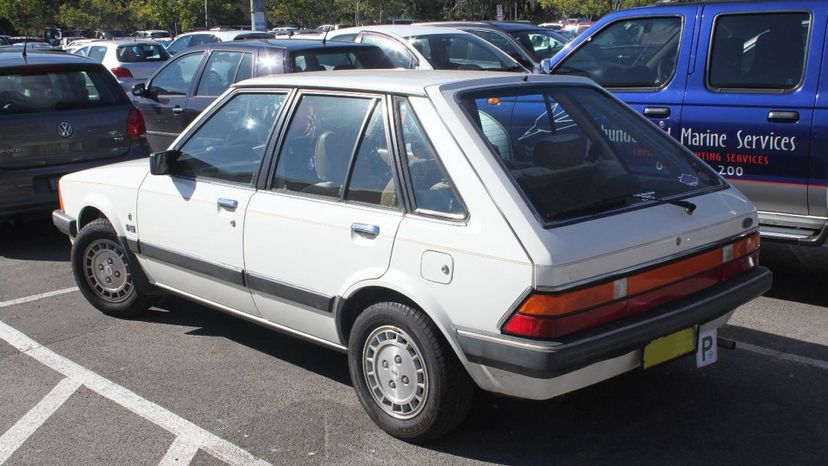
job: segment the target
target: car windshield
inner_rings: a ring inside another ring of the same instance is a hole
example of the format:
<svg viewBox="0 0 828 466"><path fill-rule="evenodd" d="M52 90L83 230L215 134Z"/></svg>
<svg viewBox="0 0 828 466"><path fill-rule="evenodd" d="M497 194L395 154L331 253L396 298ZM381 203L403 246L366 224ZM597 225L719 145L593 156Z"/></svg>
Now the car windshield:
<svg viewBox="0 0 828 466"><path fill-rule="evenodd" d="M596 214L668 201L724 186L724 182L704 163L662 131L644 121L640 116L602 91L591 87L570 85L540 87L508 88L462 94L461 102L473 124L478 127L492 151L501 161L529 202L546 224L572 221Z"/></svg>
<svg viewBox="0 0 828 466"><path fill-rule="evenodd" d="M97 70L75 70L40 72L31 72L0 75L0 115L24 113L57 111L122 104L127 103L128 99L109 73L102 69Z"/></svg>
<svg viewBox="0 0 828 466"><path fill-rule="evenodd" d="M538 30L528 30L526 31L512 32L511 34L532 56L538 62L546 58L550 58L563 48L568 39L552 31Z"/></svg>
<svg viewBox="0 0 828 466"><path fill-rule="evenodd" d="M164 47L159 44L136 43L126 46L120 46L117 48L116 55L119 62L127 63L146 62L152 62L165 61L171 57Z"/></svg>
<svg viewBox="0 0 828 466"><path fill-rule="evenodd" d="M415 36L406 38L429 62L434 69L441 70L475 70L498 71L523 71L522 67L506 54L484 40L470 34L433 34L424 36Z"/></svg>
<svg viewBox="0 0 828 466"><path fill-rule="evenodd" d="M291 53L294 71L315 71L355 69L386 69L393 68L393 64L388 59L383 51L377 47L361 47L357 49L311 50L304 50Z"/></svg>

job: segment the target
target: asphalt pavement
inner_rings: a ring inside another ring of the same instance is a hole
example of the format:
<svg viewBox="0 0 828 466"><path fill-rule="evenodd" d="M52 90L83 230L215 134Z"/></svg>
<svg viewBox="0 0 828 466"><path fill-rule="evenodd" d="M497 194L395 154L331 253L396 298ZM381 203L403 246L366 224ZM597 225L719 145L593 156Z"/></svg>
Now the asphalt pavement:
<svg viewBox="0 0 828 466"><path fill-rule="evenodd" d="M469 418L454 434L420 447L402 442L381 432L364 413L350 385L345 356L172 297L138 320L121 320L101 315L77 293L68 261L70 243L46 221L35 221L12 227L0 227L0 465L49 464L188 464L258 463L311 465L346 464L469 464L482 462L521 464L826 464L828 449L828 250L763 244L761 262L775 271L773 290L739 310L719 335L737 341L736 350L720 349L718 363L698 370L691 356L644 371L634 371L594 386L544 402L522 401L478 392Z"/></svg>

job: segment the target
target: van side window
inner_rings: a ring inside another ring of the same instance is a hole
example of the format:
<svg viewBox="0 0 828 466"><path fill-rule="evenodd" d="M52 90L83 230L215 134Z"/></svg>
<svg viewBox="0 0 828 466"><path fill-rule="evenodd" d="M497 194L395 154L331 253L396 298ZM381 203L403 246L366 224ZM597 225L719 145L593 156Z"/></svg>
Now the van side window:
<svg viewBox="0 0 828 466"><path fill-rule="evenodd" d="M459 200L452 183L409 105L407 101L400 100L397 107L399 115L401 131L400 137L410 178L411 186L417 211L428 213L440 213L455 217L462 217L465 213L464 207Z"/></svg>
<svg viewBox="0 0 828 466"><path fill-rule="evenodd" d="M374 100L369 98L336 96L305 95L301 99L288 128L278 159L271 189L292 191L329 197L340 198L353 153L354 153L362 127Z"/></svg>
<svg viewBox="0 0 828 466"><path fill-rule="evenodd" d="M708 73L708 83L710 87L718 89L751 89L788 90L796 88L802 81L810 22L810 14L803 13L776 13L723 15L716 19L712 42Z"/></svg>
<svg viewBox="0 0 828 466"><path fill-rule="evenodd" d="M652 88L662 86L672 79L676 66L682 26L682 20L678 17L652 17L623 20L611 24L599 32L563 61L553 73L588 77L604 87L619 88Z"/></svg>

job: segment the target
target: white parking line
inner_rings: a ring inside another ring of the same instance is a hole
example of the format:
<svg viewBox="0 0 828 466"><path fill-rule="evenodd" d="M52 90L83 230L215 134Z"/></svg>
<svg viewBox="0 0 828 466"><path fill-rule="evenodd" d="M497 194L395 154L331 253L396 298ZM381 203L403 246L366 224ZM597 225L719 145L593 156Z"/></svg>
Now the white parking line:
<svg viewBox="0 0 828 466"><path fill-rule="evenodd" d="M0 302L0 308L26 303L50 297L69 293L79 291L78 287L72 287L34 295L16 299L5 301Z"/></svg>
<svg viewBox="0 0 828 466"><path fill-rule="evenodd" d="M159 466L177 466L189 464L198 452L199 446L196 442L183 436L178 436L170 446L165 455L159 463Z"/></svg>
<svg viewBox="0 0 828 466"><path fill-rule="evenodd" d="M82 384L68 377L61 380L47 395L0 437L0 466L56 411Z"/></svg>
<svg viewBox="0 0 828 466"><path fill-rule="evenodd" d="M821 360L775 350L763 347L736 341L736 348L778 359L805 365L822 369L828 370L828 361Z"/></svg>
<svg viewBox="0 0 828 466"><path fill-rule="evenodd" d="M0 337L12 346L48 367L85 386L91 390L133 412L179 437L183 437L189 442L215 457L232 465L269 465L265 461L257 458L245 450L203 429L191 422L82 366L48 349L7 324L0 322Z"/></svg>

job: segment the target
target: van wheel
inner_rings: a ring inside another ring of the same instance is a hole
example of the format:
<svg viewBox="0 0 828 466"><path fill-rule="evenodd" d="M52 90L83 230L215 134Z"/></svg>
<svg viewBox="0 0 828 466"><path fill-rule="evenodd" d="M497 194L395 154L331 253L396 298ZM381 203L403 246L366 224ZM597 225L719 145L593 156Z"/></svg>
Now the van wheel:
<svg viewBox="0 0 828 466"><path fill-rule="evenodd" d="M129 257L129 251L125 250L110 222L105 219L96 219L83 227L74 241L71 252L73 274L77 285L84 296L92 305L105 314L117 317L134 317L146 311L152 305L148 295L150 286L141 268L134 269L133 264L138 267L135 259Z"/></svg>
<svg viewBox="0 0 828 466"><path fill-rule="evenodd" d="M361 403L373 421L386 432L395 437L412 442L424 442L444 435L461 423L468 413L474 393L474 384L452 350L434 325L425 314L408 305L392 302L382 302L370 306L357 317L349 338L349 368L352 382Z"/></svg>

